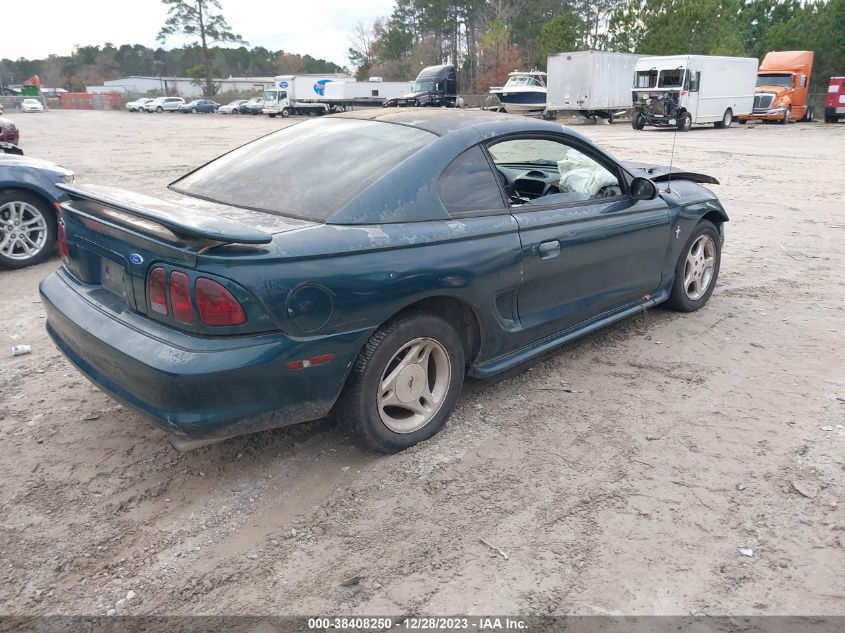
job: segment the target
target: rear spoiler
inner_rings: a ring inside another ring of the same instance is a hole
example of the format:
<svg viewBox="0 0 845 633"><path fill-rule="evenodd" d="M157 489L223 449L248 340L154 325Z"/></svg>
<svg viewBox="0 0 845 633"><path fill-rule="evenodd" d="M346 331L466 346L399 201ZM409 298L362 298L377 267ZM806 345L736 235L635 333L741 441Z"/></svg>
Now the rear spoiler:
<svg viewBox="0 0 845 633"><path fill-rule="evenodd" d="M210 240L223 243L244 244L266 244L272 242L272 236L265 232L233 220L223 217L201 213L191 208L148 196L116 188L97 185L87 185L84 189L71 185L59 183L57 187L68 193L72 199L90 201L157 224L166 228L178 237Z"/></svg>

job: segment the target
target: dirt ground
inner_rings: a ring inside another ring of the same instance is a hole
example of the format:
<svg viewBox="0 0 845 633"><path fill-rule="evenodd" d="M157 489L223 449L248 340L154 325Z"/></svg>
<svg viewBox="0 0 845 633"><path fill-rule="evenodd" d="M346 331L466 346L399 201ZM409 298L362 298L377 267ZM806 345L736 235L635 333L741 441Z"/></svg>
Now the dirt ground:
<svg viewBox="0 0 845 633"><path fill-rule="evenodd" d="M46 335L36 284L60 263L55 258L29 270L0 273L0 614L154 614L244 613L259 614L845 614L845 512L845 206L842 161L845 125L814 124L696 129L676 137L675 164L719 177L717 191L731 215L718 287L705 310L684 316L657 309L597 333L493 381L471 381L443 434L394 457L371 454L352 445L345 431L326 420L230 440L185 454L174 451L164 433L94 388L58 353ZM41 115L14 115L26 153L72 167L78 179L159 193L172 178L224 151L288 123L263 117L54 111ZM668 164L673 133L621 124L578 126L621 158ZM9 347L32 344L32 354L11 358Z"/></svg>

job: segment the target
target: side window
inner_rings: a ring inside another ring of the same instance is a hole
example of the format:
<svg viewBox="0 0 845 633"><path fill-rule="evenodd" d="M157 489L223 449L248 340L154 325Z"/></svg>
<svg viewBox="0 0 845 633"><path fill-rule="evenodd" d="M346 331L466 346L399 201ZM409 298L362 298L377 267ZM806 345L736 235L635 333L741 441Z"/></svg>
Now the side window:
<svg viewBox="0 0 845 633"><path fill-rule="evenodd" d="M806 87L807 82L807 78L806 75L801 75L800 78L800 87L802 88Z"/></svg>
<svg viewBox="0 0 845 633"><path fill-rule="evenodd" d="M700 77L701 73L698 71L692 72L688 75L689 79L688 91L692 92L698 92L700 84Z"/></svg>
<svg viewBox="0 0 845 633"><path fill-rule="evenodd" d="M622 190L616 173L578 149L561 140L554 140L543 138L522 138L502 141L491 145L489 150L507 192L511 207L523 207L543 205L569 204L622 195Z"/></svg>
<svg viewBox="0 0 845 633"><path fill-rule="evenodd" d="M504 211L505 207L496 178L483 151L478 145L463 153L452 161L440 177L438 187L440 197L444 205L450 213L464 213L498 210Z"/></svg>

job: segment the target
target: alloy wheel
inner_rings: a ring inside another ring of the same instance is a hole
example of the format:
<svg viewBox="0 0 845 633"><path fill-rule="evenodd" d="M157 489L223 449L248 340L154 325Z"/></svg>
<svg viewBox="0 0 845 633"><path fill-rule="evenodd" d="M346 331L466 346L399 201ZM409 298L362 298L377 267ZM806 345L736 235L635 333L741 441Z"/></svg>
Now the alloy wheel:
<svg viewBox="0 0 845 633"><path fill-rule="evenodd" d="M39 209L27 202L21 201L11 201L0 206L0 254L10 259L20 261L30 259L38 255L42 250L47 242L48 236L47 220Z"/></svg>
<svg viewBox="0 0 845 633"><path fill-rule="evenodd" d="M705 234L698 237L691 246L686 259L684 277L684 291L689 299L695 301L701 298L707 291L712 281L715 267L716 244L710 235Z"/></svg>
<svg viewBox="0 0 845 633"><path fill-rule="evenodd" d="M378 409L381 420L394 433L412 433L424 427L436 416L447 396L451 379L451 363L445 347L435 339L424 337L411 340L395 353L383 371L379 385Z"/></svg>

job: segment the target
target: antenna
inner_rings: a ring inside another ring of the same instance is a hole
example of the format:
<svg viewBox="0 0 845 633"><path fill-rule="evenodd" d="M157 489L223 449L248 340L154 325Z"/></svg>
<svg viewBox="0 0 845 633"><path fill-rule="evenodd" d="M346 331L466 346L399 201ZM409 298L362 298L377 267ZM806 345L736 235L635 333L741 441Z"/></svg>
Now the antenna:
<svg viewBox="0 0 845 633"><path fill-rule="evenodd" d="M667 185L666 192L671 194L671 177L675 147L678 130L677 119L675 129L673 136L672 146L670 154L669 171L667 177ZM692 42L695 31L694 26L691 31L686 63L679 93L679 103L680 101L680 95L684 90L685 79L690 71L690 59Z"/></svg>

